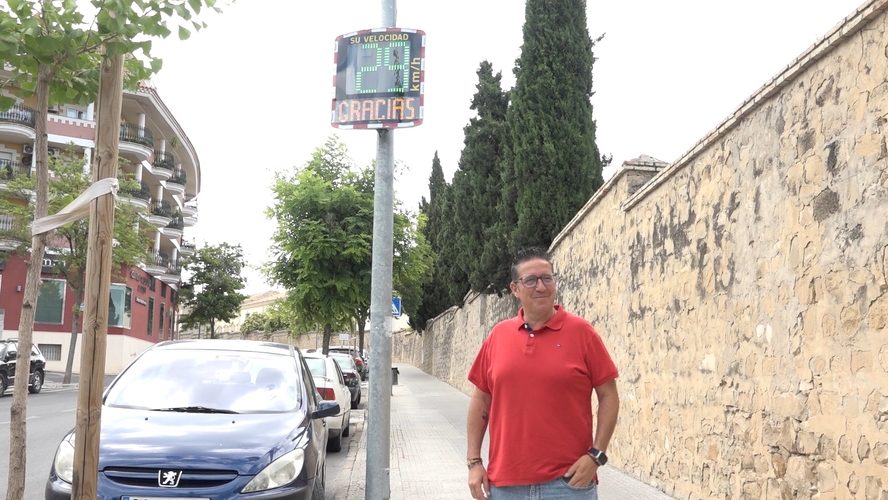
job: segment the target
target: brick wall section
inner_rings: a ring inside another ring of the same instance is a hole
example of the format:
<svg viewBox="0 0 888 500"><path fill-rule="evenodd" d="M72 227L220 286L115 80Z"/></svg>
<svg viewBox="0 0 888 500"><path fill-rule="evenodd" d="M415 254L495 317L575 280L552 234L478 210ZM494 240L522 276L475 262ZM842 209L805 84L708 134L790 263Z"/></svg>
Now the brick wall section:
<svg viewBox="0 0 888 500"><path fill-rule="evenodd" d="M672 165L645 158L626 163L561 233L552 248L559 277L560 303L595 324L620 368L621 416L609 453L615 466L683 499L769 499L844 498L888 500L888 223L888 80L886 0L874 0L863 5L746 101L721 124ZM480 295L438 317L423 334L395 335L393 351L395 362L410 362L469 394L466 372L481 342L493 324L516 311L515 299Z"/></svg>

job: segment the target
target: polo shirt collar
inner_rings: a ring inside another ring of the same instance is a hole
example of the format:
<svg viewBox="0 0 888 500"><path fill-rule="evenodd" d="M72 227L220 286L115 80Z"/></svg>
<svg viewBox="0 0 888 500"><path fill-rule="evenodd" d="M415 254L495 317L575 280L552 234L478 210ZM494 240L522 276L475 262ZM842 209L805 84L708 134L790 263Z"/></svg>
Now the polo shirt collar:
<svg viewBox="0 0 888 500"><path fill-rule="evenodd" d="M542 328L547 328L551 330L560 330L567 315L566 311L561 306L556 304L554 306L556 313L544 324ZM524 312L523 307L519 309L517 316L514 319L514 328L518 330L525 330Z"/></svg>

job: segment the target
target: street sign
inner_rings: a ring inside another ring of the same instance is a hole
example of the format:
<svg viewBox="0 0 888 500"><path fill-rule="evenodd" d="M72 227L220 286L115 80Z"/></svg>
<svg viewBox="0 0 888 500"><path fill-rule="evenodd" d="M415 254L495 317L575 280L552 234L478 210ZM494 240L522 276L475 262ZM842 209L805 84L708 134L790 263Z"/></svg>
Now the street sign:
<svg viewBox="0 0 888 500"><path fill-rule="evenodd" d="M394 318L398 318L402 315L401 302L401 297L392 297L392 315Z"/></svg>
<svg viewBox="0 0 888 500"><path fill-rule="evenodd" d="M336 38L334 46L334 73L331 124L337 128L398 128L418 126L423 120L425 32L418 30L399 28L380 28L349 33Z"/></svg>

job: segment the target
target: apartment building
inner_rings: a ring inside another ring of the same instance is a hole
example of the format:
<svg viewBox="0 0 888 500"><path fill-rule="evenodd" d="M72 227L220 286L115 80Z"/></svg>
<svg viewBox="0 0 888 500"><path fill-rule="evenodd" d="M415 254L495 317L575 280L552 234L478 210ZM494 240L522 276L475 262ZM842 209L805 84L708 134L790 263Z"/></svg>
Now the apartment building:
<svg viewBox="0 0 888 500"><path fill-rule="evenodd" d="M117 373L146 348L155 343L176 337L176 296L181 280L181 259L195 252L195 244L184 237L184 232L198 221L197 198L200 191L201 172L197 153L183 130L150 83L142 83L137 90L124 92L121 116L119 155L129 161L122 169L138 181L139 189L120 190L120 202L134 204L144 214L139 224L146 225L152 242L141 265L123 268L123 277L111 284L106 365L106 373ZM61 277L52 275L53 260L63 256L49 254L45 257L33 339L47 357L47 370L63 371L66 366L72 332L74 293ZM12 176L31 174L35 143L36 98L17 99L13 107L0 113L0 191ZM49 155L58 155L71 146L88 161L94 155L96 128L93 105L54 104L48 109L47 124ZM11 227L10 215L0 214L0 252L8 252L0 265L0 334L5 338L16 337L23 300L27 257L10 252L21 244L2 232ZM73 372L79 373L81 339L77 339ZM14 89L0 89L0 93L12 97Z"/></svg>

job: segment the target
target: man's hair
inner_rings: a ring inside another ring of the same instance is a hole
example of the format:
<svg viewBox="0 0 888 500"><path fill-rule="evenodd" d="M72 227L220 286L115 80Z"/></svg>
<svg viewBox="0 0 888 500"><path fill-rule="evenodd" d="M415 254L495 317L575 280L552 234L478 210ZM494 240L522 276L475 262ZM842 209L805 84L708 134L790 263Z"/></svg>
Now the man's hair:
<svg viewBox="0 0 888 500"><path fill-rule="evenodd" d="M521 249L514 255L511 267L511 280L514 281L518 279L518 267L527 261L539 259L547 262L552 265L551 255L542 247L534 246Z"/></svg>

